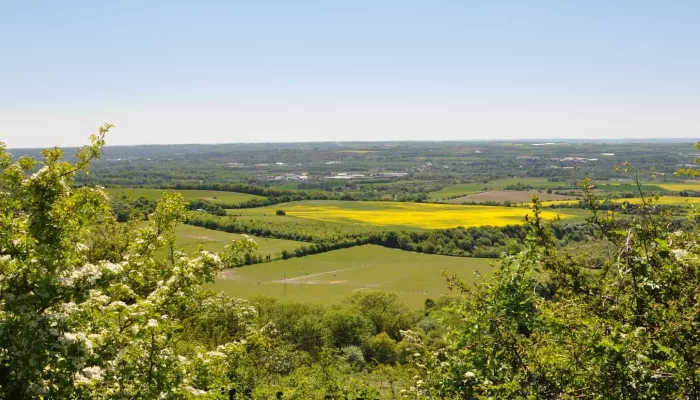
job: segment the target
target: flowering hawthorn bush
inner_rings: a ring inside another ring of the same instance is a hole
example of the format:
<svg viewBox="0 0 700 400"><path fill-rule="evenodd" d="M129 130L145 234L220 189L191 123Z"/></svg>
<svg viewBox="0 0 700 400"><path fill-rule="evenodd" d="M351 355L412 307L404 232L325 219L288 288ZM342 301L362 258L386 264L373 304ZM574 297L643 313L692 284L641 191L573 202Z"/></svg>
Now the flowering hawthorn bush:
<svg viewBox="0 0 700 400"><path fill-rule="evenodd" d="M185 398L194 395L214 395L212 389L228 383L235 363L252 343L265 341L265 332L251 326L256 310L243 301L232 303L239 317L237 326L244 331L237 342L222 344L211 351L182 341L183 323L208 295L202 289L202 285L213 280L221 268L240 264L243 253L255 246L251 240L234 242L222 256L202 251L192 258L174 249L174 229L185 217L186 201L178 194L165 195L147 225L117 224L111 212L107 197L100 188L73 188L74 175L86 172L91 161L99 157L109 125L104 125L91 139L91 144L77 151L74 162L63 161L63 151L56 148L43 151L43 161L26 158L14 159L0 145L0 398L116 398L120 399ZM166 259L153 255L163 246L169 249Z"/></svg>

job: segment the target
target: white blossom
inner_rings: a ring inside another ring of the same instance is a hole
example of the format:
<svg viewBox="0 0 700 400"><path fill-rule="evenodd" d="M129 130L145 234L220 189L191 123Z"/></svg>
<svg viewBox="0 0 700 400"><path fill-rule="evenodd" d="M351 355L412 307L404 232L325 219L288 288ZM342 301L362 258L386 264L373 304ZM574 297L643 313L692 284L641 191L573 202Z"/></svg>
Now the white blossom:
<svg viewBox="0 0 700 400"><path fill-rule="evenodd" d="M684 259L687 255L687 250L681 249L676 249L672 250L672 252L677 259Z"/></svg>
<svg viewBox="0 0 700 400"><path fill-rule="evenodd" d="M104 268L111 273L116 274L120 273L124 270L123 269L122 265L109 262L107 262L103 264Z"/></svg>
<svg viewBox="0 0 700 400"><path fill-rule="evenodd" d="M202 395L207 393L203 390L197 389L193 387L189 386L188 385L185 389L189 392L194 395Z"/></svg>
<svg viewBox="0 0 700 400"><path fill-rule="evenodd" d="M49 168L49 167L45 165L30 176L29 180L34 180L40 177L48 172Z"/></svg>
<svg viewBox="0 0 700 400"><path fill-rule="evenodd" d="M90 367L87 367L82 369L81 374L82 372L82 375L91 380L98 380L102 379L103 372L101 368L98 366L94 366Z"/></svg>

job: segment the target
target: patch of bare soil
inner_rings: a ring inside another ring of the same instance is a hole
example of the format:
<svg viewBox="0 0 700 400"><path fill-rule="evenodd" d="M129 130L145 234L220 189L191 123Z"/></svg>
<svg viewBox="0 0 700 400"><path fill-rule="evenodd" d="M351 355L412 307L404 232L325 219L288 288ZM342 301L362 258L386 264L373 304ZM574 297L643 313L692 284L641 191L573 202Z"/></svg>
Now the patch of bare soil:
<svg viewBox="0 0 700 400"><path fill-rule="evenodd" d="M480 193L461 197L446 201L453 204L474 203L495 202L502 203L508 201L515 203L521 203L530 202L532 194L537 194L537 195L541 201L566 200L578 200L578 197L574 196L568 196L556 194L549 194L545 192L540 192L536 190L523 191L513 190L503 190L499 191L493 191Z"/></svg>

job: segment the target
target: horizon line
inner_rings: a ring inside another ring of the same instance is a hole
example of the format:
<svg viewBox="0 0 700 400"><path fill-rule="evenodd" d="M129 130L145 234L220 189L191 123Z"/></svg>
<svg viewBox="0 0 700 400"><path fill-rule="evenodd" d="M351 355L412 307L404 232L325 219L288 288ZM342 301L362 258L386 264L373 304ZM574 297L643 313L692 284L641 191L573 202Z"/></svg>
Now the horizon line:
<svg viewBox="0 0 700 400"><path fill-rule="evenodd" d="M687 143L692 144L700 141L700 138L690 138L678 137L674 138L660 137L627 137L625 138L599 138L595 139L587 138L570 138L566 139L546 138L497 139L438 139L434 140L426 139L384 140L338 140L304 141L232 142L217 142L199 143L195 142L179 143L153 143L105 145L104 148L132 147L161 146L200 146L223 145L276 144L324 144L335 143L339 144L348 143L458 143L540 143L544 144L551 143L555 144L576 143L586 143L590 144L603 143L627 143L631 142L642 143ZM84 146L38 146L34 147L7 147L6 150L33 150L57 147L63 149L76 149Z"/></svg>

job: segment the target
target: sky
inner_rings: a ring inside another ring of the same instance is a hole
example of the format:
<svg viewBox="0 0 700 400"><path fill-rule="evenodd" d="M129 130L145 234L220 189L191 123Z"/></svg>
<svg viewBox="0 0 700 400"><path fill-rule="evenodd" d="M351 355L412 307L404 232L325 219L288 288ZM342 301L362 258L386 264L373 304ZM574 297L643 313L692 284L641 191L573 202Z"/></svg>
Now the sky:
<svg viewBox="0 0 700 400"><path fill-rule="evenodd" d="M176 143L277 142L375 140L456 140L568 138L700 138L700 1L652 1L638 0L538 1L403 0L301 1L290 0L220 1L26 1L0 0L0 141L11 147L74 146L86 143L88 135L104 122L116 124L106 141L112 145Z"/></svg>

